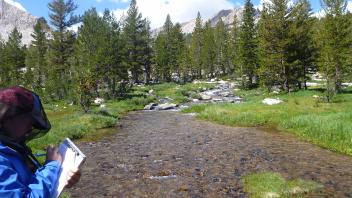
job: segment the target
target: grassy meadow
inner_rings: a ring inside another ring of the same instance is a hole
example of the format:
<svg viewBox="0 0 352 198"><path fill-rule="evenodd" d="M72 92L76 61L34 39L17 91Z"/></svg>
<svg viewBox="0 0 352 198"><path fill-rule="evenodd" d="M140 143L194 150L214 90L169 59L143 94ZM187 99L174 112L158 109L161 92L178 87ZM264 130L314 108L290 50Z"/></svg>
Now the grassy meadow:
<svg viewBox="0 0 352 198"><path fill-rule="evenodd" d="M260 89L248 91L239 91L234 93L244 98L245 102L240 104L215 104L197 105L182 111L188 113L192 112L197 113L197 117L204 120L213 121L222 124L233 126L258 127L273 128L282 131L293 133L302 139L331 150L347 154L352 156L352 89L350 88L343 93L338 95L334 98L332 103L325 103L320 97L324 95L323 90L319 89L313 89L295 92L288 94L268 94ZM263 98L279 98L283 103L270 106L262 103Z"/></svg>

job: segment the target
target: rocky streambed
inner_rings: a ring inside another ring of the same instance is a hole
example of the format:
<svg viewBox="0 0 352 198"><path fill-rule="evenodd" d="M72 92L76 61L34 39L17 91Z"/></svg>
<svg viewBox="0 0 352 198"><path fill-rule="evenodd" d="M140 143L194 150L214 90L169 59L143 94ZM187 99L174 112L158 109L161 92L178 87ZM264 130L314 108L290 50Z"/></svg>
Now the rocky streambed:
<svg viewBox="0 0 352 198"><path fill-rule="evenodd" d="M234 95L234 92L236 84L232 82L224 81L217 81L213 80L206 83L212 83L216 84L215 88L210 90L204 89L198 93L195 92L189 95L193 95L193 97L189 97L189 103L179 105L172 102L174 100L168 97L164 98L159 98L159 103L151 103L145 106L144 110L158 110L156 111L165 110L177 110L181 109L186 108L191 105L197 104L208 103L238 103L242 102L242 98ZM150 90L149 93L152 94L154 90ZM194 83L198 83L196 80Z"/></svg>
<svg viewBox="0 0 352 198"><path fill-rule="evenodd" d="M229 127L197 120L194 117L171 111L140 111L130 113L119 121L120 125L115 134L97 142L80 142L79 146L87 156L87 160L83 168L81 181L74 187L69 190L71 197L171 197L249 197L244 191L241 179L244 175L257 172L268 171L278 172L288 179L301 179L318 182L325 187L312 194L303 195L307 197L352 197L352 160L349 156L340 155L299 140L290 135L276 132L267 132L253 128L247 128Z"/></svg>

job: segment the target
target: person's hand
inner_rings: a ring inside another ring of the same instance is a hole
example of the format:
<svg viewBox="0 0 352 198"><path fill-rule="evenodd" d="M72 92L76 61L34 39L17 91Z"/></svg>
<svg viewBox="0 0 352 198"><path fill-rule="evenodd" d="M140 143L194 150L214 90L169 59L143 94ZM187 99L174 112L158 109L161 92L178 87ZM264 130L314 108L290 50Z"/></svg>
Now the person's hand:
<svg viewBox="0 0 352 198"><path fill-rule="evenodd" d="M62 157L60 153L58 152L58 148L51 145L47 147L47 150L46 161L54 161L52 160L58 161L61 165L62 161Z"/></svg>
<svg viewBox="0 0 352 198"><path fill-rule="evenodd" d="M72 170L68 172L67 177L67 183L66 187L70 188L74 185L79 181L81 176L81 172L77 169L76 170Z"/></svg>

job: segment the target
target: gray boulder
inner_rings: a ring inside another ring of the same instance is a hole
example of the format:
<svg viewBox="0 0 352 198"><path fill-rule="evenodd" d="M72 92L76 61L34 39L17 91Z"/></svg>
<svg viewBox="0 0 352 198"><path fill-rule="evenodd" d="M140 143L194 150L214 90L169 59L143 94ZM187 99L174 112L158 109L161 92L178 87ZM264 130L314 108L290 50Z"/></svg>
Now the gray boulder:
<svg viewBox="0 0 352 198"><path fill-rule="evenodd" d="M158 104L154 103L151 103L147 105L144 107L144 110L151 110L155 109L156 106L157 108Z"/></svg>
<svg viewBox="0 0 352 198"><path fill-rule="evenodd" d="M175 109L178 105L170 103L164 103L166 104L161 104L155 108L158 110L170 110Z"/></svg>

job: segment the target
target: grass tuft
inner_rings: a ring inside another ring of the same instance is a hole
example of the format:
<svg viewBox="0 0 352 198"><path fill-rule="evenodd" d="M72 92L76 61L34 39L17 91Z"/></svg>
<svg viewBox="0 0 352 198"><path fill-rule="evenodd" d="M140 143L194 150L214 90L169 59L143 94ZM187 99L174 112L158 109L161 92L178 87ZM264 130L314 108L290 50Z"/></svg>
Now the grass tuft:
<svg viewBox="0 0 352 198"><path fill-rule="evenodd" d="M305 181L301 179L292 180L287 182L279 173L271 172L264 172L260 173L249 174L241 179L244 185L244 190L248 193L254 198L279 197L301 197L302 195L306 195L319 189L323 187L322 185L312 181Z"/></svg>

